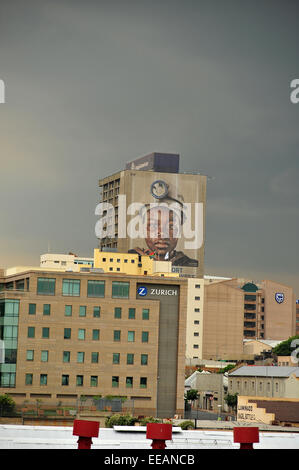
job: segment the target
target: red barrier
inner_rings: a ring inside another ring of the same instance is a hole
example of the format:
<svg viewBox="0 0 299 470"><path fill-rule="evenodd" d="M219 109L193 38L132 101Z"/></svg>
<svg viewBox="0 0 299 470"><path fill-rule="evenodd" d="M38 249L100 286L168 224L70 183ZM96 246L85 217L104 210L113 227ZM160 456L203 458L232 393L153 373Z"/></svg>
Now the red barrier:
<svg viewBox="0 0 299 470"><path fill-rule="evenodd" d="M240 449L253 449L253 443L259 442L259 428L257 427L234 427L233 432L234 430L234 442L236 443L240 443Z"/></svg>
<svg viewBox="0 0 299 470"><path fill-rule="evenodd" d="M152 443L151 445L152 449L165 449L166 445L165 441L167 440L171 440L172 438L172 424L149 423L147 425L146 438L148 439L152 439Z"/></svg>
<svg viewBox="0 0 299 470"><path fill-rule="evenodd" d="M79 420L74 420L73 429L73 435L79 436L78 442L78 449L90 449L92 442L92 437L98 437L99 431L99 422L95 421Z"/></svg>

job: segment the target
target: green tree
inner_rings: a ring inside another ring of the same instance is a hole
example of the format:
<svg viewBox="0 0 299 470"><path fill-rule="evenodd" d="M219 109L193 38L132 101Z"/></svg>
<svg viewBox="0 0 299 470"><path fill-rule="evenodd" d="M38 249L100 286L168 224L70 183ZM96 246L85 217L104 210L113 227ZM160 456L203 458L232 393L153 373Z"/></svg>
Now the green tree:
<svg viewBox="0 0 299 470"><path fill-rule="evenodd" d="M198 399L199 398L199 394L197 390L195 389L191 389L187 391L186 390L184 397L186 402L187 401L192 401L192 402Z"/></svg>
<svg viewBox="0 0 299 470"><path fill-rule="evenodd" d="M224 398L228 406L234 410L236 410L237 406L238 398L238 393L234 393L236 394L227 394Z"/></svg>
<svg viewBox="0 0 299 470"><path fill-rule="evenodd" d="M283 341L273 348L272 353L278 356L290 356L294 349L296 349L296 345L295 347L291 347L291 344L293 340L299 340L299 335L295 335L297 336L293 336L284 341ZM299 343L298 341L297 345L297 347Z"/></svg>
<svg viewBox="0 0 299 470"><path fill-rule="evenodd" d="M14 412L16 406L14 400L7 394L3 394L5 395L0 395L0 415L3 413L10 413Z"/></svg>

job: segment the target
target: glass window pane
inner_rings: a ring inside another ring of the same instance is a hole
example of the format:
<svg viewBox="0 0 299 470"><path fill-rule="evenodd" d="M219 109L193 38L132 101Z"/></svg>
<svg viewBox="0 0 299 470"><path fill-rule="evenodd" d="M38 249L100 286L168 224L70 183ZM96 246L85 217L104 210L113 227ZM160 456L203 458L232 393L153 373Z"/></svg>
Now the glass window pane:
<svg viewBox="0 0 299 470"><path fill-rule="evenodd" d="M119 282L115 281L113 282L112 283L112 298L129 298L129 283L127 282Z"/></svg>
<svg viewBox="0 0 299 470"><path fill-rule="evenodd" d="M114 341L120 341L121 333L121 331L119 330L114 330Z"/></svg>
<svg viewBox="0 0 299 470"><path fill-rule="evenodd" d="M99 359L99 353L97 352L92 352L91 355L91 362L94 363L98 363Z"/></svg>
<svg viewBox="0 0 299 470"><path fill-rule="evenodd" d="M95 328L92 332L92 339L95 340L99 340L100 332L100 330L96 329Z"/></svg>
<svg viewBox="0 0 299 470"><path fill-rule="evenodd" d="M64 339L70 339L71 337L71 328L64 328Z"/></svg>
<svg viewBox="0 0 299 470"><path fill-rule="evenodd" d="M77 352L77 362L80 363L84 363L84 352Z"/></svg>
<svg viewBox="0 0 299 470"><path fill-rule="evenodd" d="M86 306L80 306L79 311L79 316L81 317L85 317L86 315Z"/></svg>
<svg viewBox="0 0 299 470"><path fill-rule="evenodd" d="M78 339L83 340L85 339L85 329L79 329L78 332Z"/></svg>
<svg viewBox="0 0 299 470"><path fill-rule="evenodd" d="M113 353L113 364L119 364L120 362L120 354L118 353Z"/></svg>
<svg viewBox="0 0 299 470"><path fill-rule="evenodd" d="M33 314L32 315L36 314L36 304L29 304L29 314Z"/></svg>
<svg viewBox="0 0 299 470"><path fill-rule="evenodd" d="M100 308L99 306L95 306L93 310L93 316L96 318L100 318Z"/></svg>
<svg viewBox="0 0 299 470"><path fill-rule="evenodd" d="M147 332L142 332L142 342L148 342L149 333Z"/></svg>
<svg viewBox="0 0 299 470"><path fill-rule="evenodd" d="M132 388L133 386L133 377L126 377L126 387L128 388Z"/></svg>
<svg viewBox="0 0 299 470"><path fill-rule="evenodd" d="M34 359L34 350L27 350L26 355L26 360L29 361L33 361Z"/></svg>
<svg viewBox="0 0 299 470"><path fill-rule="evenodd" d="M40 374L40 385L47 385L47 374Z"/></svg>
<svg viewBox="0 0 299 470"><path fill-rule="evenodd" d="M97 280L88 280L87 287L87 296L90 297L105 297L105 281Z"/></svg>
<svg viewBox="0 0 299 470"><path fill-rule="evenodd" d="M90 385L91 386L97 387L98 385L98 377L96 376L91 376Z"/></svg>
<svg viewBox="0 0 299 470"><path fill-rule="evenodd" d="M43 307L43 315L50 315L51 305L49 304L44 304Z"/></svg>
<svg viewBox="0 0 299 470"><path fill-rule="evenodd" d="M76 378L76 385L79 386L83 386L83 376L81 375L77 375Z"/></svg>
<svg viewBox="0 0 299 470"><path fill-rule="evenodd" d="M134 364L134 354L129 353L128 355L127 353L127 364L131 365Z"/></svg>
<svg viewBox="0 0 299 470"><path fill-rule="evenodd" d="M69 375L62 375L62 385L66 386L69 385Z"/></svg>
<svg viewBox="0 0 299 470"><path fill-rule="evenodd" d="M42 338L49 338L49 328L47 327L43 327L42 330Z"/></svg>
<svg viewBox="0 0 299 470"><path fill-rule="evenodd" d="M63 351L63 362L70 362L70 351Z"/></svg>
<svg viewBox="0 0 299 470"><path fill-rule="evenodd" d="M135 319L135 308L129 308L129 313L128 318L131 319Z"/></svg>
<svg viewBox="0 0 299 470"><path fill-rule="evenodd" d="M146 354L141 354L141 365L147 365L148 363L148 355Z"/></svg>
<svg viewBox="0 0 299 470"><path fill-rule="evenodd" d="M114 318L121 318L121 308L119 307L115 307L114 310Z"/></svg>
<svg viewBox="0 0 299 470"><path fill-rule="evenodd" d="M128 342L134 342L135 340L135 331L128 331Z"/></svg>
<svg viewBox="0 0 299 470"><path fill-rule="evenodd" d="M32 385L33 381L33 374L29 373L28 372L25 376L25 384L28 385Z"/></svg>
<svg viewBox="0 0 299 470"><path fill-rule="evenodd" d="M118 387L119 385L119 377L117 376L112 376L112 387Z"/></svg>
<svg viewBox="0 0 299 470"><path fill-rule="evenodd" d="M149 320L149 309L143 309L142 312L142 319L145 320Z"/></svg>
<svg viewBox="0 0 299 470"><path fill-rule="evenodd" d="M140 388L146 388L147 386L147 378L145 377L141 377L140 380Z"/></svg>
<svg viewBox="0 0 299 470"><path fill-rule="evenodd" d="M65 316L72 316L72 306L70 305L65 305Z"/></svg>
<svg viewBox="0 0 299 470"><path fill-rule="evenodd" d="M35 336L35 328L33 327L28 327L28 332L27 337L30 338L34 338Z"/></svg>
<svg viewBox="0 0 299 470"><path fill-rule="evenodd" d="M41 352L41 362L48 362L48 351L44 350L42 351Z"/></svg>
<svg viewBox="0 0 299 470"><path fill-rule="evenodd" d="M80 280L68 279L63 279L62 291L62 295L67 296L80 296Z"/></svg>
<svg viewBox="0 0 299 470"><path fill-rule="evenodd" d="M56 280L51 278L38 278L37 283L37 294L48 295L55 295L55 284Z"/></svg>

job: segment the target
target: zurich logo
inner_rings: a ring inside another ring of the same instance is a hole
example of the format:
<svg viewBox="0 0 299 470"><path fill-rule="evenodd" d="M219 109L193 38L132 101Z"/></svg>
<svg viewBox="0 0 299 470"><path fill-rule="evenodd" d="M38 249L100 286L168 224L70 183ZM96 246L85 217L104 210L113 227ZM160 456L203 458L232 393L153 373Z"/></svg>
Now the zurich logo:
<svg viewBox="0 0 299 470"><path fill-rule="evenodd" d="M142 287L138 287L137 293L141 296L146 296L147 294L147 288L143 286Z"/></svg>
<svg viewBox="0 0 299 470"><path fill-rule="evenodd" d="M276 293L275 295L275 299L277 303L282 303L284 300L284 293Z"/></svg>

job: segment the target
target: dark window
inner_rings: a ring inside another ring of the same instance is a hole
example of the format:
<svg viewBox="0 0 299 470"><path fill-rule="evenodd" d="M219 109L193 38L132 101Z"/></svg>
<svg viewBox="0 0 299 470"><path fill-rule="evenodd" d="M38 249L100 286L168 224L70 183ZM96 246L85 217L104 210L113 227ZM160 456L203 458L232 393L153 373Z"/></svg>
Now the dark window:
<svg viewBox="0 0 299 470"><path fill-rule="evenodd" d="M55 284L56 280L52 278L38 278L37 283L37 294L46 295L55 295Z"/></svg>
<svg viewBox="0 0 299 470"><path fill-rule="evenodd" d="M97 280L90 280L88 281L87 292L87 296L90 297L97 297L104 298L105 296L105 281Z"/></svg>

